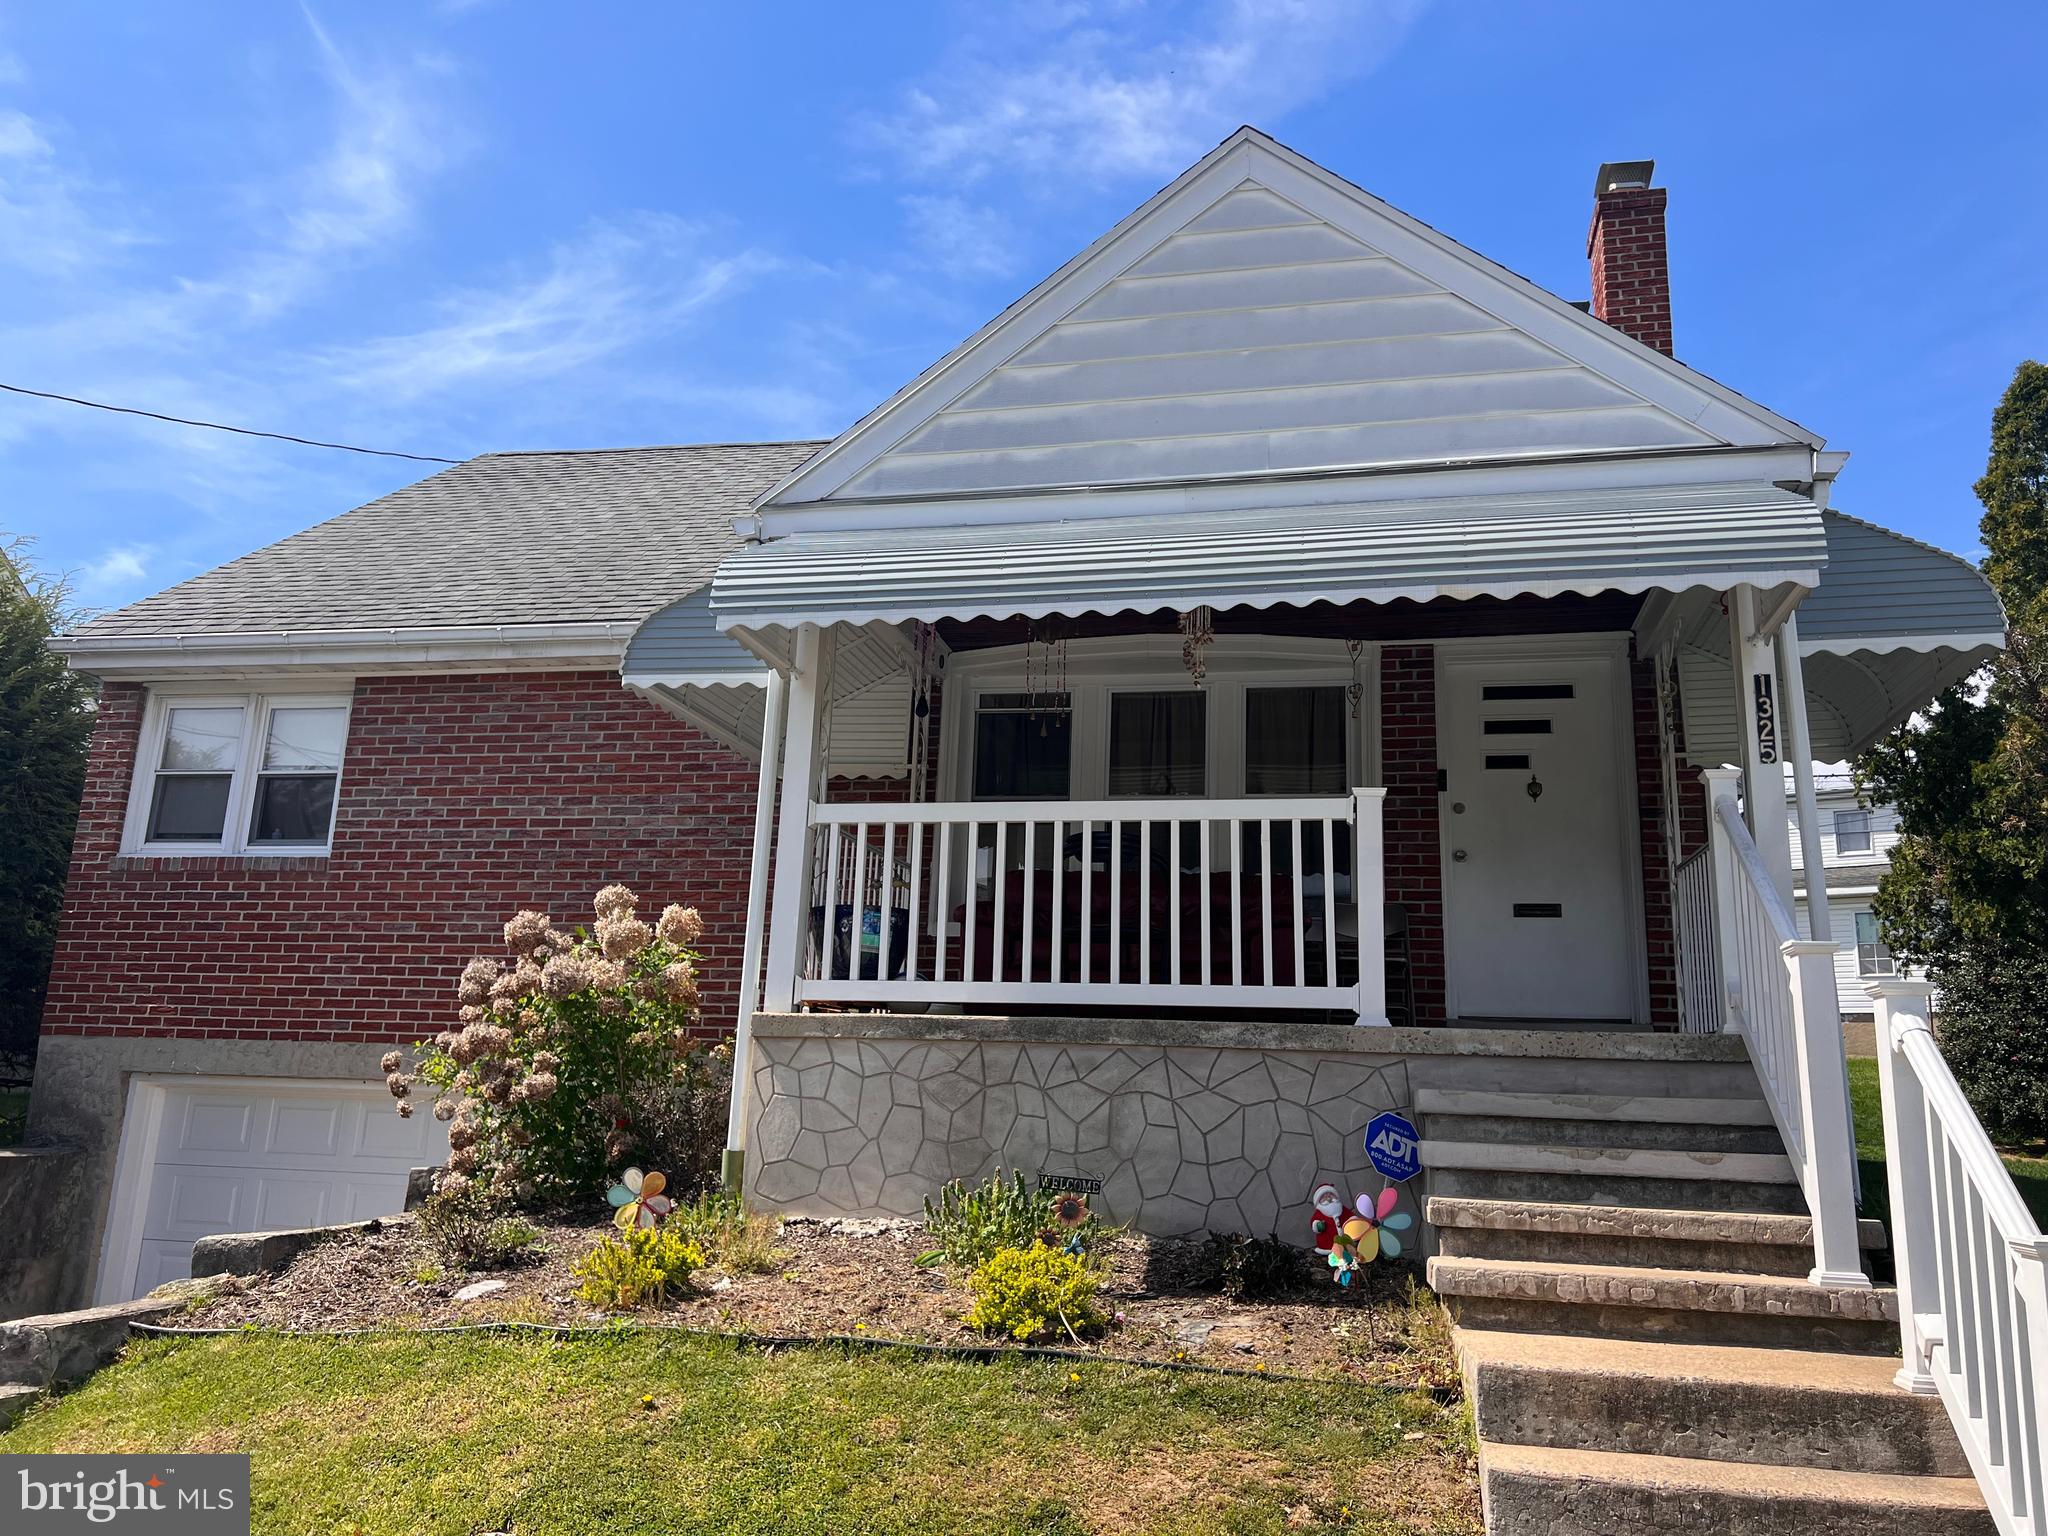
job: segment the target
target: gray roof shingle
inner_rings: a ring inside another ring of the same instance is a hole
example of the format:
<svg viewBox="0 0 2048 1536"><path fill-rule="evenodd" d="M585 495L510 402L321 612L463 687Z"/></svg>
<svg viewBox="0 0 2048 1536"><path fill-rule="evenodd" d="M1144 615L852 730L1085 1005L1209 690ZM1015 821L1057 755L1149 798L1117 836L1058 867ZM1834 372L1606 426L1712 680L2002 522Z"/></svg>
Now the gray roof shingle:
<svg viewBox="0 0 2048 1536"><path fill-rule="evenodd" d="M138 637L584 622L635 622L708 580L719 560L740 542L731 525L760 493L824 444L804 441L482 455L87 623L73 633L86 638Z"/></svg>

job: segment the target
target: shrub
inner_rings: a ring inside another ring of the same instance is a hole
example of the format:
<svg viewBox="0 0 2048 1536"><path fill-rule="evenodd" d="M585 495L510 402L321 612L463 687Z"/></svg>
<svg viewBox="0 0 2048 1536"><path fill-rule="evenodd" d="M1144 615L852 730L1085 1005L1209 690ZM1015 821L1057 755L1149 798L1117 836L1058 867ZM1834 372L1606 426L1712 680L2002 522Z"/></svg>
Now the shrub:
<svg viewBox="0 0 2048 1536"><path fill-rule="evenodd" d="M664 1303L672 1286L679 1291L688 1287L690 1272L704 1265L706 1256L697 1244L664 1228L637 1228L616 1236L608 1236L572 1267L572 1273L578 1281L577 1298L590 1306L620 1311Z"/></svg>
<svg viewBox="0 0 2048 1536"><path fill-rule="evenodd" d="M692 1201L677 1203L663 1225L699 1246L706 1256L707 1266L733 1274L769 1272L788 1251L774 1246L776 1225L770 1217L746 1212L736 1194L718 1192L702 1194Z"/></svg>
<svg viewBox="0 0 2048 1536"><path fill-rule="evenodd" d="M924 1226L935 1247L922 1257L925 1262L940 1260L965 1270L980 1266L1000 1250L1027 1248L1054 1224L1055 1194L1028 1184L1025 1175L1018 1170L1007 1183L999 1169L984 1183L971 1189L957 1179L942 1187L936 1202L928 1198L924 1203Z"/></svg>
<svg viewBox="0 0 2048 1536"><path fill-rule="evenodd" d="M1303 1251L1273 1236L1263 1239L1232 1233L1211 1233L1205 1245L1205 1270L1213 1276L1212 1283L1233 1301L1266 1301L1280 1298L1299 1286L1306 1277Z"/></svg>
<svg viewBox="0 0 2048 1536"><path fill-rule="evenodd" d="M636 916L638 897L615 884L597 893L595 929L564 933L539 911L521 911L503 927L510 961L475 958L460 975L457 1025L418 1047L409 1070L400 1051L387 1052L382 1064L400 1115L412 1114L414 1086L432 1090L436 1117L450 1121L449 1183L485 1182L496 1192L524 1199L594 1196L614 1170L629 1160L664 1169L677 1190L697 1188L711 1179L724 1128L727 1047L709 1050L691 1034L699 997L693 945L702 927L694 910L670 905L652 926Z"/></svg>
<svg viewBox="0 0 2048 1536"><path fill-rule="evenodd" d="M1006 1247L990 1255L968 1278L975 1302L964 1320L984 1333L1004 1333L1027 1343L1051 1332L1054 1324L1077 1342L1082 1332L1100 1330L1109 1320L1094 1301L1098 1278L1084 1258L1034 1242L1026 1247Z"/></svg>
<svg viewBox="0 0 2048 1536"><path fill-rule="evenodd" d="M1944 1057L1994 1142L2015 1146L2048 1137L2048 954L1985 946L1967 951L1935 969L1933 977L1938 989L1936 1031Z"/></svg>
<svg viewBox="0 0 2048 1536"><path fill-rule="evenodd" d="M422 1205L417 1216L419 1231L444 1268L462 1270L502 1267L534 1254L540 1240L540 1231L525 1220L506 1214L501 1200L485 1187L470 1181L440 1190Z"/></svg>

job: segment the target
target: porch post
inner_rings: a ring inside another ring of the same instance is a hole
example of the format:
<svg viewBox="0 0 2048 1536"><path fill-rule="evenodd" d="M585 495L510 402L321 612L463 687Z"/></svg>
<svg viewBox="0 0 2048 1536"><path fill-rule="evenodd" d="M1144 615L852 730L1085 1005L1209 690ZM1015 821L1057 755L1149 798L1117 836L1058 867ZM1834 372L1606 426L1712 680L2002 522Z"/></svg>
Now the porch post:
<svg viewBox="0 0 2048 1536"><path fill-rule="evenodd" d="M1789 831L1785 808L1782 725L1773 640L1757 634L1757 595L1754 586L1743 583L1730 594L1730 634L1737 695L1738 733L1742 748L1746 818L1756 847L1788 911L1793 904Z"/></svg>
<svg viewBox="0 0 2048 1536"><path fill-rule="evenodd" d="M1789 751L1791 751L1804 878L1807 893L1808 933L1816 941L1833 942L1814 782L1808 711L1795 612L1786 618L1777 638Z"/></svg>
<svg viewBox="0 0 2048 1536"><path fill-rule="evenodd" d="M1856 1210L1858 1171L1855 1160L1844 1042L1836 984L1833 943L1794 939L1778 946L1791 975L1794 1032L1802 1123L1805 1131L1809 1205L1811 1209L1816 1262L1809 1278L1817 1285L1868 1288L1871 1282L1862 1269Z"/></svg>
<svg viewBox="0 0 2048 1536"><path fill-rule="evenodd" d="M1930 986L1923 980L1895 977L1865 984L1875 1015L1881 1098L1903 1363L1895 1383L1909 1392L1927 1396L1938 1390L1931 1368L1931 1341L1920 1332L1919 1317L1938 1308L1932 1175L1927 1136L1927 1110L1920 1078L1901 1059L1905 1035L1913 1031L1929 1031Z"/></svg>
<svg viewBox="0 0 2048 1536"><path fill-rule="evenodd" d="M1358 1026L1387 1027L1385 955L1385 862L1383 813L1385 788L1358 788L1353 790L1355 833L1354 880L1358 941Z"/></svg>
<svg viewBox="0 0 2048 1536"><path fill-rule="evenodd" d="M751 1019L761 1000L761 972L776 794L788 685L781 671L770 670L766 686L744 942L735 1023L726 1149L721 1168L721 1187L736 1192L743 1186L746 1094L751 1072Z"/></svg>
<svg viewBox="0 0 2048 1536"><path fill-rule="evenodd" d="M1714 974L1718 980L1716 1001L1721 1033L1735 1033L1730 1003L1740 987L1729 939L1735 923L1734 882L1737 877L1727 832L1714 808L1718 800L1734 798L1740 777L1739 770L1728 768L1703 769L1697 774L1704 794L1713 909L1712 941Z"/></svg>
<svg viewBox="0 0 2048 1536"><path fill-rule="evenodd" d="M830 652L830 637L813 623L798 626L787 688L787 731L784 782L777 827L771 908L768 921L767 974L762 1006L764 1012L790 1012L795 1007L797 974L808 938L809 842L811 799L817 777L819 730L825 699L824 675Z"/></svg>

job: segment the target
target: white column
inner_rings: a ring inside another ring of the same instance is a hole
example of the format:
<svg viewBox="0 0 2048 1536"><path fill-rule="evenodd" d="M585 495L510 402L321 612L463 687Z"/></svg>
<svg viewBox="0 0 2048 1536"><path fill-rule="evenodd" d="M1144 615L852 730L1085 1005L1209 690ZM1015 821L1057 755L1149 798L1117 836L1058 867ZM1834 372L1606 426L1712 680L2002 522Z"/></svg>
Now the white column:
<svg viewBox="0 0 2048 1536"><path fill-rule="evenodd" d="M746 1130L745 1119L747 1092L751 1077L751 1021L761 999L761 972L771 855L775 830L774 811L788 689L783 673L771 671L766 685L744 941L735 1024L725 1164L720 1182L728 1189L737 1190L742 1182Z"/></svg>
<svg viewBox="0 0 2048 1536"><path fill-rule="evenodd" d="M812 793L817 777L820 727L826 699L825 674L829 662L830 636L813 623L798 626L788 684L786 750L783 777L785 786L778 815L771 905L768 920L767 974L762 1004L763 1012L789 1012L795 1007L797 974L808 940L810 872L809 834Z"/></svg>
<svg viewBox="0 0 2048 1536"><path fill-rule="evenodd" d="M1354 893L1357 915L1359 977L1358 982L1357 1025L1384 1028L1390 1024L1386 1008L1385 929L1384 788L1358 788L1353 791L1355 824Z"/></svg>
<svg viewBox="0 0 2048 1536"><path fill-rule="evenodd" d="M1793 769L1804 879L1807 893L1808 933L1813 940L1833 942L1813 774L1813 757L1796 613L1788 615L1777 637L1787 743Z"/></svg>
<svg viewBox="0 0 2048 1536"><path fill-rule="evenodd" d="M1746 819L1757 849L1788 911L1793 905L1789 831L1785 810L1783 763L1783 728L1773 641L1757 637L1756 588L1745 583L1730 594L1730 634L1744 780Z"/></svg>
<svg viewBox="0 0 2048 1536"><path fill-rule="evenodd" d="M1809 1277L1815 1285L1867 1288L1871 1283L1862 1268L1856 1209L1857 1175L1847 1081L1845 1046L1836 987L1833 944L1795 939L1778 946L1791 975L1794 1031L1807 1164L1807 1195L1814 1226L1815 1266Z"/></svg>
<svg viewBox="0 0 2048 1536"><path fill-rule="evenodd" d="M1704 796L1713 906L1713 933L1715 974L1719 980L1717 1000L1721 1033L1736 1033L1730 1001L1738 994L1740 982L1731 940L1735 923L1734 882L1738 876L1728 833L1714 807L1722 799L1734 801L1740 778L1739 771L1731 768L1703 769L1697 774Z"/></svg>
<svg viewBox="0 0 2048 1536"><path fill-rule="evenodd" d="M1918 1316L1938 1308L1933 1191L1927 1132L1927 1107L1918 1076L1903 1062L1903 1038L1914 1030L1929 1032L1930 986L1923 980L1895 977L1866 983L1864 990L1873 1000L1875 1018L1896 1284L1902 1341L1903 1364L1895 1379L1899 1386L1915 1394L1932 1395L1938 1388L1931 1371L1931 1344L1920 1332Z"/></svg>

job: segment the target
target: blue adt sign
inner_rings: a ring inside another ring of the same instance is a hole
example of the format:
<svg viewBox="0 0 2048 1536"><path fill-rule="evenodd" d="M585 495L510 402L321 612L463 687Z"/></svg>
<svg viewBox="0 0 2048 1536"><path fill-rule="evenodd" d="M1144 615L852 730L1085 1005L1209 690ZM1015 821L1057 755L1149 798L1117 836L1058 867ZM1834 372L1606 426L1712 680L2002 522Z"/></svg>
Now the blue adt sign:
<svg viewBox="0 0 2048 1536"><path fill-rule="evenodd" d="M1374 1169L1385 1178L1398 1182L1411 1178L1420 1170L1419 1137L1414 1125L1405 1117L1390 1111L1378 1115L1369 1123L1364 1136L1365 1151Z"/></svg>

